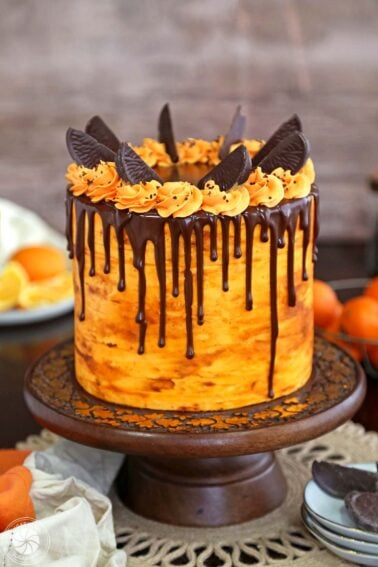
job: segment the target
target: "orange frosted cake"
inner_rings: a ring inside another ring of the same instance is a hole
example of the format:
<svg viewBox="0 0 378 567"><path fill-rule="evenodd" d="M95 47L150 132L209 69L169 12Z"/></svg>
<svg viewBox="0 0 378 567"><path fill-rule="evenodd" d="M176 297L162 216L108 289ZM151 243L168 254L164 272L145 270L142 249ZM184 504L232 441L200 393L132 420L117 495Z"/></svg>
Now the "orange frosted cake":
<svg viewBox="0 0 378 567"><path fill-rule="evenodd" d="M68 129L67 148L75 162L69 165L67 173L67 234L69 251L74 260L75 309L75 376L85 390L103 400L142 408L197 411L237 408L289 394L303 386L311 378L313 351L313 264L317 231L317 192L308 144L296 115L283 124L267 141L245 139L243 133L245 119L238 108L228 133L212 141L196 139L175 142L168 105L160 114L158 140L147 138L138 146L121 142L99 117L92 117L84 131Z"/></svg>

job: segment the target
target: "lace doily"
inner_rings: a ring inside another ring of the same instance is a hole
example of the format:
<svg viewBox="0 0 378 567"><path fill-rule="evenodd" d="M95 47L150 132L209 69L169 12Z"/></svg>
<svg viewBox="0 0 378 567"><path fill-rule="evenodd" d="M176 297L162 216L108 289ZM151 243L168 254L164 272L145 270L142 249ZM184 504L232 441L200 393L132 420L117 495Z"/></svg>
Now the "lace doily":
<svg viewBox="0 0 378 567"><path fill-rule="evenodd" d="M332 432L312 441L276 452L288 482L288 495L281 507L260 519L234 526L208 529L178 527L150 521L134 514L122 505L116 496L112 493L116 534L119 547L124 547L128 555L128 567L256 567L274 565L278 567L318 567L349 566L350 564L330 554L306 531L300 519L300 507L302 503L304 485L311 476L310 467L314 459L326 459L341 463L370 461L378 458L378 434L366 433L361 426L349 422ZM43 450L58 438L53 434L44 430L40 436L32 436L16 446L21 449Z"/></svg>

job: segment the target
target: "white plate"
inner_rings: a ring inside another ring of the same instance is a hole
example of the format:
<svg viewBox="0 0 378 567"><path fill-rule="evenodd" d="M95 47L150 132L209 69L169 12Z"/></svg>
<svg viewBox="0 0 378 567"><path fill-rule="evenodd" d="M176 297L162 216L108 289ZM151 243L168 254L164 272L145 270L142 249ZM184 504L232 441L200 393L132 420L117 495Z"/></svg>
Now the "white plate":
<svg viewBox="0 0 378 567"><path fill-rule="evenodd" d="M50 305L28 310L13 310L5 311L0 313L0 326L21 325L46 321L61 316L72 311L73 310L74 302L73 298L70 298Z"/></svg>
<svg viewBox="0 0 378 567"><path fill-rule="evenodd" d="M19 206L8 200L0 198L0 270L3 265L17 249L26 246L45 244L56 247L62 250L67 258L67 270L71 263L68 259L66 248L66 238L53 229L34 212ZM29 310L11 310L0 313L0 326L13 326L46 321L68 313L73 310L73 297L57 303Z"/></svg>
<svg viewBox="0 0 378 567"><path fill-rule="evenodd" d="M371 543L364 541L342 536L324 527L308 512L304 506L301 507L302 519L306 526L310 531L315 529L321 536L326 537L329 541L338 545L339 546L355 551L378 556L378 544Z"/></svg>
<svg viewBox="0 0 378 567"><path fill-rule="evenodd" d="M316 528L310 528L308 524L304 522L308 531L330 551L339 557L348 561L352 562L356 564L365 565L373 567L378 567L378 555L367 554L342 547L332 542L327 538L320 534Z"/></svg>
<svg viewBox="0 0 378 567"><path fill-rule="evenodd" d="M53 229L35 213L8 200L0 198L0 266L4 264L12 255L18 249L25 246L44 244L54 246L66 251L66 238L61 234Z"/></svg>
<svg viewBox="0 0 378 567"><path fill-rule="evenodd" d="M364 541L378 544L378 534L357 528L347 511L343 499L335 498L329 495L325 492L311 479L307 484L304 491L304 502L307 510L319 523L332 531L347 537ZM376 463L362 463L349 466L351 466L376 473ZM375 565L378 566L378 559Z"/></svg>

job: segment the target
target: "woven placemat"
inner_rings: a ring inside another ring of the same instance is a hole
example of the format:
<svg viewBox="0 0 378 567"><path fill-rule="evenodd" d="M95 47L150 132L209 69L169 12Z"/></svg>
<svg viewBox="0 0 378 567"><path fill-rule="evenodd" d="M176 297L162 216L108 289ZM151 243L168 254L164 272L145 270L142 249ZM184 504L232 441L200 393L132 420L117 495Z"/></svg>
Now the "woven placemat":
<svg viewBox="0 0 378 567"><path fill-rule="evenodd" d="M339 559L328 552L305 530L300 518L300 509L303 498L303 488L311 476L310 468L313 459L325 459L340 463L373 461L378 457L378 434L365 432L361 426L349 422L334 431L312 441L279 451L277 455L288 482L288 495L281 507L260 519L230 527L205 529L177 527L151 521L136 515L124 507L113 492L112 496L117 543L128 553L128 567L244 567L273 565L277 567L316 567L350 566L348 562ZM20 449L43 450L58 438L52 433L44 431L38 436L32 436L17 445Z"/></svg>

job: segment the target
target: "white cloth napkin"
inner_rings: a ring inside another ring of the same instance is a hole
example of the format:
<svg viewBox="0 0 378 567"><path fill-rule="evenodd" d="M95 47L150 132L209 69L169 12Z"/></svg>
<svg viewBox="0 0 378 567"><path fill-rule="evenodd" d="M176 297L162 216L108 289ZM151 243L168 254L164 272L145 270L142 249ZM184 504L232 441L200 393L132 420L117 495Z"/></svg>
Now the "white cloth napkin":
<svg viewBox="0 0 378 567"><path fill-rule="evenodd" d="M66 240L63 235L54 230L35 213L18 205L6 199L0 198L0 267L16 250L22 246L41 244L49 244L62 249L66 249Z"/></svg>
<svg viewBox="0 0 378 567"><path fill-rule="evenodd" d="M126 567L126 555L124 551L117 550L112 517L112 506L107 494L121 465L124 455L90 448L62 439L45 451L31 453L24 463L32 472L33 482L30 494L36 512L37 520L8 530L0 534L0 566L5 567L24 565L64 567ZM53 230L37 214L0 197L0 266L21 246L47 243L65 250L66 242L65 237Z"/></svg>
<svg viewBox="0 0 378 567"><path fill-rule="evenodd" d="M43 452L32 452L23 464L31 470L33 482L30 494L33 502L37 518L34 522L0 533L0 565L7 567L23 565L65 567L126 567L126 553L122 550L117 550L112 515L112 506L107 494L121 465L124 455L90 448L62 439L57 444Z"/></svg>

